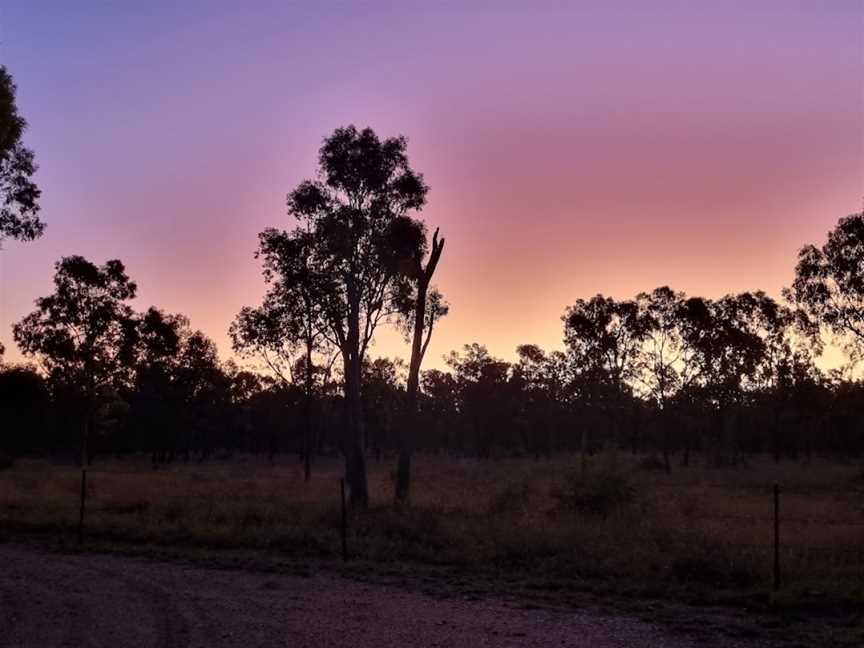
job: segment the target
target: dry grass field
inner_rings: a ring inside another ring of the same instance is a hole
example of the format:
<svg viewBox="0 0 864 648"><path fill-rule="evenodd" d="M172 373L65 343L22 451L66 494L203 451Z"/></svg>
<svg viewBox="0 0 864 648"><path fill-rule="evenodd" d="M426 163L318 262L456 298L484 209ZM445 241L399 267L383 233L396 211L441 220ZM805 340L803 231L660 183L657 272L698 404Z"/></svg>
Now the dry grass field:
<svg viewBox="0 0 864 648"><path fill-rule="evenodd" d="M370 462L371 510L350 515L349 545L352 556L369 564L456 568L453 573L492 575L542 591L585 590L750 606L780 601L809 611L858 610L864 596L864 472L860 464L780 462L759 457L740 467L712 468L696 463L666 475L650 457L594 456L583 474L579 458L478 460L431 456L418 457L411 507L392 506L392 462ZM292 558L324 560L340 557L339 460L319 461L310 484L303 483L301 465L286 456L273 465L254 457L241 457L228 462L188 463L153 471L144 459L97 461L88 474L87 540L199 548L253 550ZM78 516L80 471L74 466L22 460L0 473L0 523L8 529L61 535L73 542ZM781 591L773 594L773 483L780 483Z"/></svg>

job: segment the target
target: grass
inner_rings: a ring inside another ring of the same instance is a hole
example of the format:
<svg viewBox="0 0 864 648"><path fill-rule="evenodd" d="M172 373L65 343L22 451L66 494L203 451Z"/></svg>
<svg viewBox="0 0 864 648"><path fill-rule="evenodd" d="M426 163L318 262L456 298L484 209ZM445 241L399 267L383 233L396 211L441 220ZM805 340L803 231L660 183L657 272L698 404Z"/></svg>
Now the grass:
<svg viewBox="0 0 864 648"><path fill-rule="evenodd" d="M463 591L490 590L525 593L533 598L563 600L586 595L641 605L646 601L728 606L782 616L786 623L850 626L864 610L864 473L860 465L814 461L808 465L757 458L740 468L676 467L670 475L655 469L650 457L594 456L583 473L578 458L477 460L427 456L417 458L411 507L392 505L392 462L370 463L371 509L351 515L349 544L354 567L382 575L427 574ZM154 472L144 459L98 462L88 474L87 538L93 546L171 548L189 554L202 551L241 552L267 560L334 561L340 557L339 479L343 468L336 459L319 463L309 484L303 482L301 465L289 457L272 464L246 456L232 462L176 465ZM22 461L0 472L0 523L11 533L38 533L72 541L77 520L80 472L77 468L40 461ZM773 483L781 484L781 591L772 593Z"/></svg>

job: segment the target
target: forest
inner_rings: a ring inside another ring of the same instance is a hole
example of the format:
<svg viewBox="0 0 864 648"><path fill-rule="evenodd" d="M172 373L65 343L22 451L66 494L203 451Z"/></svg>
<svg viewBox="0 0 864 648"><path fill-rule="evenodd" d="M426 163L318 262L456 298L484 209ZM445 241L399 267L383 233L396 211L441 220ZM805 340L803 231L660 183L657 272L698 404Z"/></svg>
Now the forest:
<svg viewBox="0 0 864 648"><path fill-rule="evenodd" d="M574 301L561 314L563 350L548 351L529 343L518 346L514 363L493 357L481 343L472 342L446 356L446 370L420 368L431 336L450 306L432 282L446 239L429 233L419 217L428 189L421 174L410 168L405 137L381 139L371 130L351 126L334 130L320 147L318 180L301 182L287 197L287 216L298 224L291 230L268 229L260 233L257 257L268 290L261 304L243 308L229 328L236 358L223 363L214 344L182 314L167 313L154 306L140 313L130 306L138 288L119 259L98 264L79 256L67 256L56 262L53 293L36 299L36 310L14 325L14 340L31 363L3 365L0 375L4 452L8 458L30 455L79 457L85 464L100 456L148 453L154 468L176 461L199 461L251 452L268 457L295 453L312 479L316 457L344 456L352 504L367 505L366 457L397 459L396 499L409 498L411 457L417 452L474 457L541 457L578 452L584 459L602 450L653 454L666 472L688 464L695 453L717 466L744 463L753 455L769 452L775 461L826 456L849 459L864 452L860 427L864 390L853 369L864 348L864 214L842 218L823 244L801 247L792 284L778 300L758 290L714 299L686 295L665 285L621 300L599 294ZM36 187L9 199L3 221L5 236L26 240L40 235ZM377 327L396 326L411 345L411 360L370 356ZM829 371L815 364L826 344L842 345L850 363Z"/></svg>

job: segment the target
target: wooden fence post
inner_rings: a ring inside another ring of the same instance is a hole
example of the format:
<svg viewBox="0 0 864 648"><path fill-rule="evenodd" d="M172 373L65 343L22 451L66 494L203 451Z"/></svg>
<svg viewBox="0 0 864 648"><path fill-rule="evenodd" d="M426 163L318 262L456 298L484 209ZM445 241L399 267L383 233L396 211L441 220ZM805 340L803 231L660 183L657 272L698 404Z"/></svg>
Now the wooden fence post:
<svg viewBox="0 0 864 648"><path fill-rule="evenodd" d="M341 517L341 533L342 555L343 561L348 561L347 534L347 515L345 489L345 481L343 477L340 481Z"/></svg>
<svg viewBox="0 0 864 648"><path fill-rule="evenodd" d="M82 468L81 477L80 500L79 518L77 534L79 544L83 542L86 501L87 489L86 483L87 479L87 472L86 468Z"/></svg>
<svg viewBox="0 0 864 648"><path fill-rule="evenodd" d="M779 526L779 511L780 487L776 482L773 489L774 509L774 549L773 588L775 592L779 590L780 586L780 557L779 553L780 549Z"/></svg>

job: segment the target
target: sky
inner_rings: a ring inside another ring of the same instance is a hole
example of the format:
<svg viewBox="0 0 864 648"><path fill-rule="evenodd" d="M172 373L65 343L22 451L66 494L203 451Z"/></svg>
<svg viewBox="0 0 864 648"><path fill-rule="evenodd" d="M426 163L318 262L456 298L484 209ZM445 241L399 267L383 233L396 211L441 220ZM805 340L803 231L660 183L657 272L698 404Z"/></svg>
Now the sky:
<svg viewBox="0 0 864 648"><path fill-rule="evenodd" d="M259 230L294 227L285 212L285 194L315 173L317 151L324 137L342 125L372 126L381 136L405 134L412 165L432 187L422 215L432 230L439 226L447 244L434 281L452 306L433 337L425 366L441 367L443 354L470 342L482 342L497 356L512 360L520 342L560 349L565 306L599 292L622 299L661 285L709 297L759 288L775 296L792 280L797 251L804 243L820 243L839 218L861 210L864 197L864 0L816 2L414 2L81 2L5 1L0 6L0 60L16 78L19 109L30 124L24 141L36 154L46 234L35 243L4 242L0 257L0 338L11 361L22 359L12 342L11 325L32 310L35 298L50 293L53 265L62 255L81 254L97 263L119 257L140 289L134 306L184 313L231 357L227 327L242 306L258 304L265 288L254 253ZM397 332L383 330L371 354L406 357L409 349Z"/></svg>

